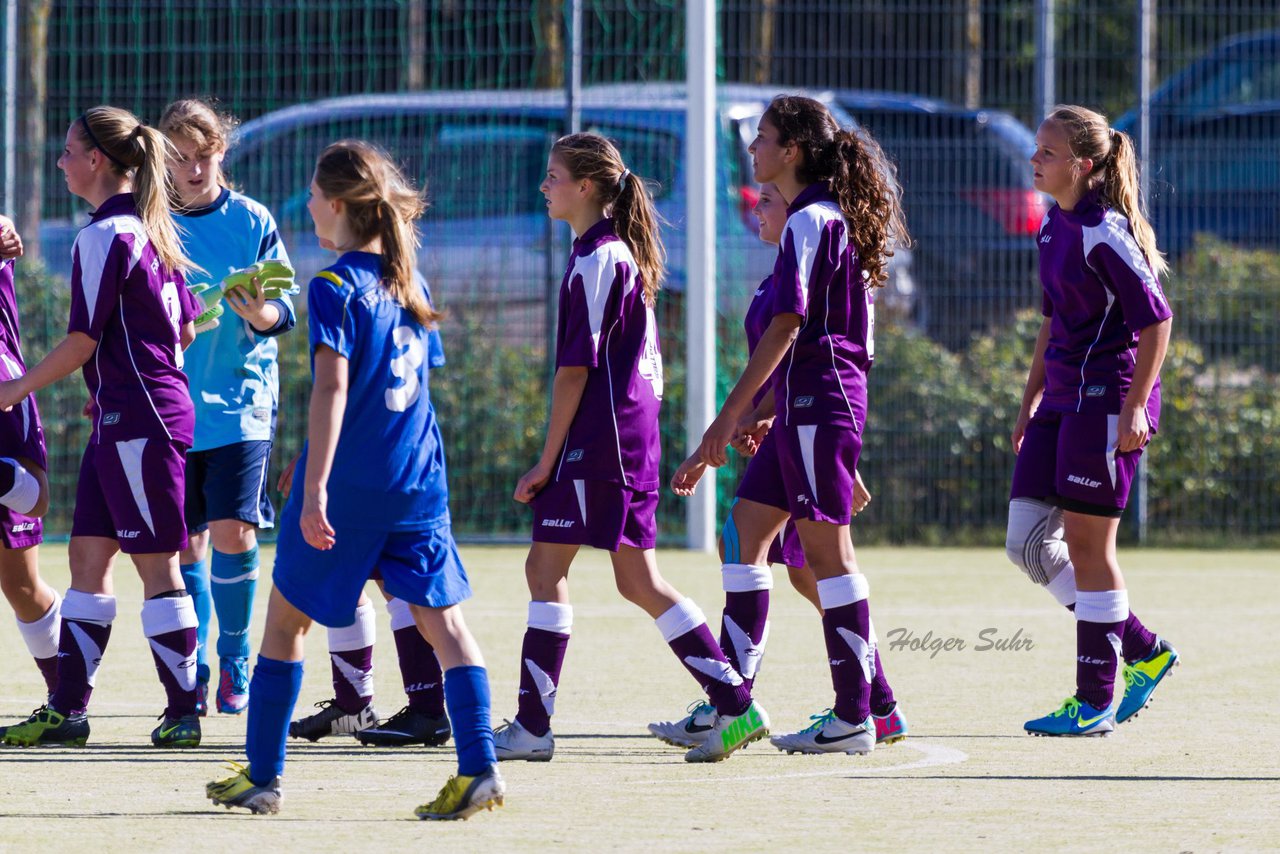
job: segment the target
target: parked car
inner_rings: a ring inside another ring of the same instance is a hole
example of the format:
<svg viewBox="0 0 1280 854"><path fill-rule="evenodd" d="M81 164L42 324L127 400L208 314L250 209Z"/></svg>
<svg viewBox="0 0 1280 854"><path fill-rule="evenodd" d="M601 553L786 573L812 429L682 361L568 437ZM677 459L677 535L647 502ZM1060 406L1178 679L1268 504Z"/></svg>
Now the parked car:
<svg viewBox="0 0 1280 854"><path fill-rule="evenodd" d="M1153 92L1151 101L1149 166L1149 209L1161 247L1175 259L1190 249L1197 233L1209 233L1241 246L1280 249L1280 29L1231 38L1172 77ZM1133 135L1139 142L1137 108L1118 119L1114 126Z"/></svg>
<svg viewBox="0 0 1280 854"><path fill-rule="evenodd" d="M1044 198L1034 189L1029 158L1034 150L1034 134L1009 114L990 110L973 110L908 94L838 89L830 95L879 141L891 160L896 162L909 229L914 239L913 273L918 284L916 318L932 337L953 348L964 347L972 333L1009 321L1017 309L1038 304L1037 249L1034 238L1047 208Z"/></svg>

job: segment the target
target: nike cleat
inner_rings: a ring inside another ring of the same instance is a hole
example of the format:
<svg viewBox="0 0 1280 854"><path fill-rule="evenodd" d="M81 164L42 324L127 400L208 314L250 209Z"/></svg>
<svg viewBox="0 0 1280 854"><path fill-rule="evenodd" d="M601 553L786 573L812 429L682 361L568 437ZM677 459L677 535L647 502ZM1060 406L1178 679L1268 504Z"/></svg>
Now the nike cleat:
<svg viewBox="0 0 1280 854"><path fill-rule="evenodd" d="M237 715L243 713L247 708L249 700L249 688L248 659L244 657L233 657L225 656L220 658L220 676L217 694L217 708L219 713Z"/></svg>
<svg viewBox="0 0 1280 854"><path fill-rule="evenodd" d="M877 746L888 746L907 739L908 731L907 723L900 710L900 706L895 703L891 710L885 715L872 715L875 729L875 742Z"/></svg>
<svg viewBox="0 0 1280 854"><path fill-rule="evenodd" d="M505 797L505 784L496 766L491 766L478 776L470 777L461 775L449 778L435 800L416 809L415 814L418 818L426 820L464 820L482 809L492 810L494 806L503 806Z"/></svg>
<svg viewBox="0 0 1280 854"><path fill-rule="evenodd" d="M151 732L151 739L153 746L161 748L194 748L200 745L202 735L199 715L195 713L175 718L171 718L166 715L162 715L162 723Z"/></svg>
<svg viewBox="0 0 1280 854"><path fill-rule="evenodd" d="M282 796L279 777L274 778L269 784L259 786L250 779L248 768L237 763L228 763L228 769L236 772L234 776L223 780L210 782L206 786L206 796L216 805L223 805L229 809L233 806L247 808L252 814L274 814L279 812Z"/></svg>
<svg viewBox="0 0 1280 854"><path fill-rule="evenodd" d="M683 748L691 748L700 745L715 725L717 714L714 707L704 700L697 700L687 707L687 716L678 721L668 721L649 723L648 728L649 732L664 743Z"/></svg>
<svg viewBox="0 0 1280 854"><path fill-rule="evenodd" d="M746 710L738 715L728 715L718 714L714 725L707 733L704 739L685 754L685 761L694 763L723 761L739 749L769 735L769 717L757 701L753 700Z"/></svg>
<svg viewBox="0 0 1280 854"><path fill-rule="evenodd" d="M508 721L494 729L494 747L496 758L500 761L521 760L543 762L549 761L553 758L555 745L554 736L550 729L542 736L536 736L526 729L517 721Z"/></svg>
<svg viewBox="0 0 1280 854"><path fill-rule="evenodd" d="M872 715L858 724L849 723L836 716L833 710L828 709L821 714L811 716L812 724L799 732L772 737L771 744L776 748L789 754L799 753L808 754L841 753L852 755L864 755L872 752L876 744L876 730Z"/></svg>
<svg viewBox="0 0 1280 854"><path fill-rule="evenodd" d="M1029 733L1036 736L1107 736L1114 730L1114 712L1110 709L1099 710L1073 696L1066 699L1060 708L1046 716L1026 722L1023 728Z"/></svg>
<svg viewBox="0 0 1280 854"><path fill-rule="evenodd" d="M208 696L210 676L210 670L207 664L197 664L196 691L196 713L201 717L207 716L208 710Z"/></svg>
<svg viewBox="0 0 1280 854"><path fill-rule="evenodd" d="M338 706L336 700L327 700L315 704L321 711L290 723L289 734L291 738L300 738L315 742L324 737L335 735L352 735L377 724L378 717L372 703L356 713L347 713Z"/></svg>
<svg viewBox="0 0 1280 854"><path fill-rule="evenodd" d="M26 721L6 727L2 742L7 745L23 747L48 746L65 746L84 747L91 732L86 714L65 715L46 705L33 711Z"/></svg>
<svg viewBox="0 0 1280 854"><path fill-rule="evenodd" d="M1115 717L1116 724L1125 723L1146 708L1156 687L1180 660L1178 652L1165 640L1159 638L1155 647L1146 658L1131 665L1126 663L1123 667L1122 673L1125 683L1125 691Z"/></svg>
<svg viewBox="0 0 1280 854"><path fill-rule="evenodd" d="M364 746L401 747L419 744L432 747L445 745L451 736L451 729L447 716L433 717L406 706L389 719L369 728L356 732L355 736Z"/></svg>

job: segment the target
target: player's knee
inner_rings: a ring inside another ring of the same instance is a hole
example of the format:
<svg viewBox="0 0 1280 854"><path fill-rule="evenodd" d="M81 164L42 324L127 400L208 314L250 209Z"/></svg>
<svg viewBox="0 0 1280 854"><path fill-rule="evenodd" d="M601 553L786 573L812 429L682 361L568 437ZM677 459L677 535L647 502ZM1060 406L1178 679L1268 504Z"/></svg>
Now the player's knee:
<svg viewBox="0 0 1280 854"><path fill-rule="evenodd" d="M1060 514L1054 506L1036 499L1019 498L1010 500L1005 546L1008 559L1034 583L1045 587L1069 563L1062 537Z"/></svg>
<svg viewBox="0 0 1280 854"><path fill-rule="evenodd" d="M8 602L15 605L29 601L36 593L36 582L25 573L0 572L0 590Z"/></svg>

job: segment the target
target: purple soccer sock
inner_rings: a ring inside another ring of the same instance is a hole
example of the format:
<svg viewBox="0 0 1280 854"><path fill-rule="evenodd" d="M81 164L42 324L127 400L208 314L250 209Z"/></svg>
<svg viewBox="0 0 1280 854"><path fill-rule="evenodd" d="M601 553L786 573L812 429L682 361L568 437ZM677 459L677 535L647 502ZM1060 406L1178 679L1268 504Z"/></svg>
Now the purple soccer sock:
<svg viewBox="0 0 1280 854"><path fill-rule="evenodd" d="M1124 661L1131 663L1145 659L1155 648L1157 641L1157 636L1148 629L1133 612L1129 610L1120 635ZM1066 606L1069 611L1075 613L1075 604Z"/></svg>
<svg viewBox="0 0 1280 854"><path fill-rule="evenodd" d="M565 603L530 601L528 611L528 623L521 650L521 670L516 721L535 736L544 736L549 730L564 659L570 638L572 622L572 607Z"/></svg>
<svg viewBox="0 0 1280 854"><path fill-rule="evenodd" d="M402 681L410 709L433 718L445 717L445 700L442 670L433 648L416 625L409 604L399 599L391 599L387 603Z"/></svg>
<svg viewBox="0 0 1280 854"><path fill-rule="evenodd" d="M53 695L57 685L58 652L61 624L61 598L55 591L45 589L52 595L53 601L42 616L31 622L17 621L17 626L26 646L36 663L45 681L48 695Z"/></svg>
<svg viewBox="0 0 1280 854"><path fill-rule="evenodd" d="M51 696L55 693L58 683L58 658L56 655L48 658L36 658L35 661L45 682L48 695Z"/></svg>
<svg viewBox="0 0 1280 854"><path fill-rule="evenodd" d="M703 613L690 599L683 599L655 620L659 630L677 656L706 692L711 703L720 714L734 716L742 714L752 702L751 691L735 668L730 663L708 628Z"/></svg>
<svg viewBox="0 0 1280 854"><path fill-rule="evenodd" d="M871 642L871 624L868 599L869 585L860 573L823 579L818 582L818 592L823 611L822 621L836 697L832 707L837 717L848 723L856 724L866 720L870 713L870 697L875 648Z"/></svg>
<svg viewBox="0 0 1280 854"><path fill-rule="evenodd" d="M373 647L376 637L376 623L372 603L367 601L357 607L352 625L327 630L333 684L336 704L345 714L356 714L371 704L373 697Z"/></svg>
<svg viewBox="0 0 1280 854"><path fill-rule="evenodd" d="M176 596L166 594L146 600L143 604L141 618L144 633L150 644L158 675L167 695L166 717L172 719L195 714L197 703L196 684L197 618L192 598L184 591Z"/></svg>
<svg viewBox="0 0 1280 854"><path fill-rule="evenodd" d="M884 673L877 643L874 647L874 672L870 687L869 706L872 711L881 715L887 714L896 703L893 691Z"/></svg>
<svg viewBox="0 0 1280 854"><path fill-rule="evenodd" d="M1116 698L1115 683L1122 656L1122 644L1121 637L1128 612L1127 590L1078 592L1075 612L1077 623L1077 698L1102 711L1108 709Z"/></svg>
<svg viewBox="0 0 1280 854"><path fill-rule="evenodd" d="M730 664L741 676L749 692L751 690L763 656L768 634L768 616L771 590L773 583L771 567L742 564L725 564L722 568L723 587L726 592L726 602L723 614L719 643Z"/></svg>
<svg viewBox="0 0 1280 854"><path fill-rule="evenodd" d="M70 589L64 598L62 606L58 661L57 686L49 706L64 714L85 713L92 693L97 672L111 633L111 625L116 615L116 600L114 596L92 594Z"/></svg>

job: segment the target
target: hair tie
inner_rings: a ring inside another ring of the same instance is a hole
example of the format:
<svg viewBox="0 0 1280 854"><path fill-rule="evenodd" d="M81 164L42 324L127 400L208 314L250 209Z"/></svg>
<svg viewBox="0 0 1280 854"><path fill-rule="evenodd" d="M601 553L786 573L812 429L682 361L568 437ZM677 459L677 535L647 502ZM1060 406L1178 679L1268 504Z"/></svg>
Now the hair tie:
<svg viewBox="0 0 1280 854"><path fill-rule="evenodd" d="M88 122L86 114L81 114L78 120L90 142L92 148L96 149L105 155L110 161L123 170L129 171L130 167L118 159L103 147L93 133Z"/></svg>
<svg viewBox="0 0 1280 854"><path fill-rule="evenodd" d="M627 184L627 180L631 173L630 169L624 167L619 179L618 184L620 191L625 189Z"/></svg>

